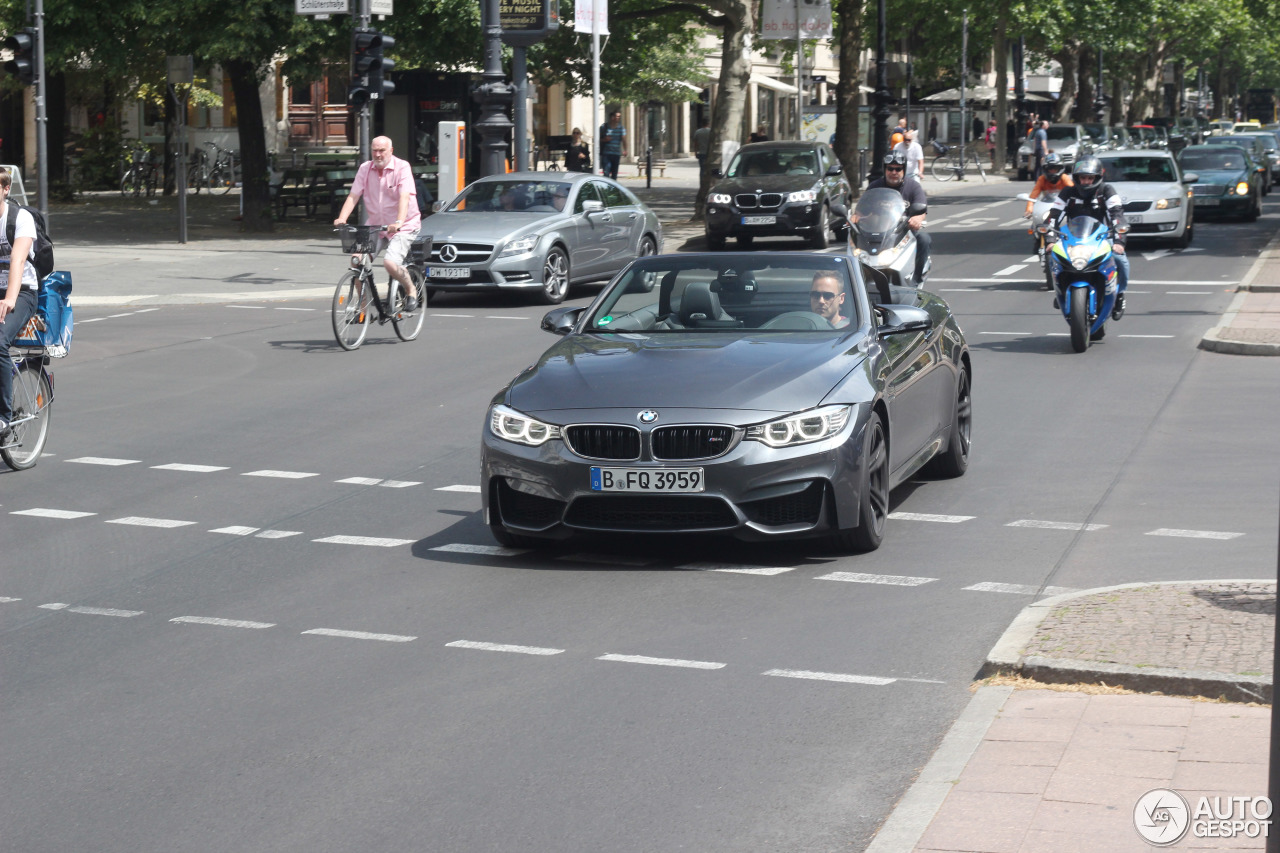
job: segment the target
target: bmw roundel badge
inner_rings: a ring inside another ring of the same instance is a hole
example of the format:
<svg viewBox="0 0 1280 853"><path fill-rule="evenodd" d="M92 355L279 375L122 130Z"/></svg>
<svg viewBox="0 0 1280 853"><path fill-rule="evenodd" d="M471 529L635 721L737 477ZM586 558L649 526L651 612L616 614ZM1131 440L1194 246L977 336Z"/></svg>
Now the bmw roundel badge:
<svg viewBox="0 0 1280 853"><path fill-rule="evenodd" d="M658 419L659 415L655 410L644 410L638 414L638 420L643 424L652 424Z"/></svg>

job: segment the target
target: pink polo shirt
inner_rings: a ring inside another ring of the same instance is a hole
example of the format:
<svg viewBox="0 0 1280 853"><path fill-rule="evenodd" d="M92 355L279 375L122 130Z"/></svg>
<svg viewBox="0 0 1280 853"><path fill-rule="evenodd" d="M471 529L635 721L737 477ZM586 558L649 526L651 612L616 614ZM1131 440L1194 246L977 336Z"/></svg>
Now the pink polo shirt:
<svg viewBox="0 0 1280 853"><path fill-rule="evenodd" d="M420 229L421 219L416 200L416 189L410 165L406 161L393 156L386 169L378 170L370 160L360 166L351 186L351 194L359 196L365 204L366 224L384 226L396 222L401 192L407 190L410 196L406 217L401 226L401 231L416 231Z"/></svg>

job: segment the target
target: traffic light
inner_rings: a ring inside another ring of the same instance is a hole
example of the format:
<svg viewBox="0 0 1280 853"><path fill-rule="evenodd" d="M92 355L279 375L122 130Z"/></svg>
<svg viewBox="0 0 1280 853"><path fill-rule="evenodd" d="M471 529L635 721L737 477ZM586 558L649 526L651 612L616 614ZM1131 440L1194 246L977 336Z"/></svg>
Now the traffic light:
<svg viewBox="0 0 1280 853"><path fill-rule="evenodd" d="M385 74L395 68L394 60L384 58L383 52L394 45L394 39L371 29L359 28L353 33L352 48L352 84L348 94L348 103L357 108L363 107L370 99L381 99L394 92L395 84L385 79Z"/></svg>
<svg viewBox="0 0 1280 853"><path fill-rule="evenodd" d="M38 32L35 28L27 27L6 38L4 44L6 48L12 52L14 58L5 63L5 70L18 78L23 85L30 85L35 82L37 71L35 59L35 51Z"/></svg>
<svg viewBox="0 0 1280 853"><path fill-rule="evenodd" d="M368 86L371 98L377 99L383 98L395 92L395 83L385 79L386 75L394 69L396 63L393 59L384 58L384 51L393 47L396 41L391 37L384 34L374 33L375 37L367 52L370 60Z"/></svg>

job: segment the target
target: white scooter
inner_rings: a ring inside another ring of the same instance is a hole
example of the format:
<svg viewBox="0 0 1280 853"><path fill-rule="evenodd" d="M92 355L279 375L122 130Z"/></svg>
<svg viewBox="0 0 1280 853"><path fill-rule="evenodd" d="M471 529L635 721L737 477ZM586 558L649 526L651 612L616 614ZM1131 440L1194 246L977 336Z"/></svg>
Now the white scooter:
<svg viewBox="0 0 1280 853"><path fill-rule="evenodd" d="M917 239L908 224L909 218L925 212L917 205L908 207L901 193L890 188L876 188L863 193L856 206L848 228L849 250L871 277L891 287L921 288L931 268L932 258L926 260L920 279L916 280Z"/></svg>
<svg viewBox="0 0 1280 853"><path fill-rule="evenodd" d="M1039 259L1045 281L1045 289L1052 290L1054 286L1053 281L1053 275L1048 256L1048 250L1045 235L1040 226L1047 225L1047 220L1058 197L1058 192L1044 192L1037 198L1033 200L1028 193L1018 194L1017 199L1022 202L1033 202L1033 209L1028 232L1034 238L1035 250Z"/></svg>

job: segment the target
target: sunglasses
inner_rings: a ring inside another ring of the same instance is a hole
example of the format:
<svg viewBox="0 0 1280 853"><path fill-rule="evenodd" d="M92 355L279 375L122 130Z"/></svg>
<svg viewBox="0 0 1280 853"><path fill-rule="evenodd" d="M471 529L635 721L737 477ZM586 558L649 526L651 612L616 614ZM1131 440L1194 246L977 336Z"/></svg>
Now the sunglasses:
<svg viewBox="0 0 1280 853"><path fill-rule="evenodd" d="M838 294L833 292L815 291L810 291L809 295L811 299L817 299L823 301L833 300L837 298Z"/></svg>

